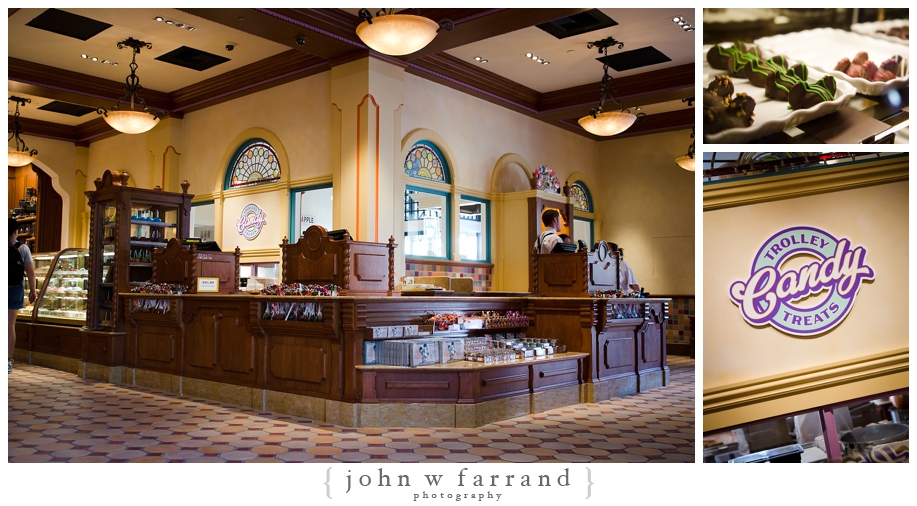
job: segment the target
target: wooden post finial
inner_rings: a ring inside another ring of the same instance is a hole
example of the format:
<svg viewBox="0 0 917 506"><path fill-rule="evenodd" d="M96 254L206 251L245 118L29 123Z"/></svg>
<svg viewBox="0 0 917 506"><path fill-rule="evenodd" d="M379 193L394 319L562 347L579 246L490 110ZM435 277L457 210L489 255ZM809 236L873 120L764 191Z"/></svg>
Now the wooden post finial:
<svg viewBox="0 0 917 506"><path fill-rule="evenodd" d="M182 189L183 194L187 194L190 184L187 180L183 180L181 184L180 185Z"/></svg>

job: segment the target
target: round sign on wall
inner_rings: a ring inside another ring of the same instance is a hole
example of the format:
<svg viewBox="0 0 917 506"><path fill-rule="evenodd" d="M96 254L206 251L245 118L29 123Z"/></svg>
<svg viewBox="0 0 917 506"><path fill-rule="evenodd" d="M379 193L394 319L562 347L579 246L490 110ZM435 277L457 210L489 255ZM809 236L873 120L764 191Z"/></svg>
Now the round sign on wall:
<svg viewBox="0 0 917 506"><path fill-rule="evenodd" d="M838 239L826 231L812 226L796 226L779 231L764 242L753 260L750 274L747 279L733 282L729 290L730 299L738 306L744 319L750 324L756 326L769 325L787 334L810 337L828 331L841 323L850 311L863 281L874 279L874 269L865 263L866 249L862 246L852 247L849 238ZM785 268L786 261L798 255L815 259L797 269Z"/></svg>
<svg viewBox="0 0 917 506"><path fill-rule="evenodd" d="M259 235L261 230L266 224L266 213L254 203L250 203L244 207L241 213L240 218L235 221L238 233L248 240L253 240Z"/></svg>

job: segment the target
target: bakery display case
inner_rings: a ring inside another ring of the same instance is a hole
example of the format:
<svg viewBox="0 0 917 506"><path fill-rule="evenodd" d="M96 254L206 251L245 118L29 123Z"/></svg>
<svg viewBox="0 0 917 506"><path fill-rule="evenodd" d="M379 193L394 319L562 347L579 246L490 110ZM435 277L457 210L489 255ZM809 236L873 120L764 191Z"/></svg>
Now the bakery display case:
<svg viewBox="0 0 917 506"><path fill-rule="evenodd" d="M37 312L34 316L34 322L44 323L81 326L85 324L88 305L89 249L67 249L58 253L46 254L39 254L34 257L36 268L36 284L38 285Z"/></svg>
<svg viewBox="0 0 917 506"><path fill-rule="evenodd" d="M54 260L61 252L52 252L50 253L33 253L32 258L35 271L36 285L36 292L40 297L44 284L54 262ZM32 321L34 306L29 300L29 288L28 279L24 277L23 282L24 295L23 300L23 308L19 309L17 316L17 321Z"/></svg>
<svg viewBox="0 0 917 506"><path fill-rule="evenodd" d="M700 57L703 69L704 138L706 143L759 143L776 144L799 143L909 143L909 14L907 9L767 9L704 9L704 45Z"/></svg>

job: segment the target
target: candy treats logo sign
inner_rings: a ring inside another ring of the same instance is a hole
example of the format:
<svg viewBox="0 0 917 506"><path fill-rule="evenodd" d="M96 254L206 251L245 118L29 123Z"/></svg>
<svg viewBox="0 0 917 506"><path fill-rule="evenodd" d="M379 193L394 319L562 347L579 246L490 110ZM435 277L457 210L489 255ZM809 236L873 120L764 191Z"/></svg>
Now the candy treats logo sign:
<svg viewBox="0 0 917 506"><path fill-rule="evenodd" d="M730 299L738 306L744 319L753 326L769 325L785 333L797 336L811 337L825 332L840 324L851 310L863 281L874 279L874 271L866 262L866 249L862 246L852 247L849 238L838 239L826 231L811 226L798 226L781 230L763 243L753 261L749 278L733 282L729 290ZM796 269L786 267L788 260L798 256L816 259Z"/></svg>
<svg viewBox="0 0 917 506"><path fill-rule="evenodd" d="M259 208L256 204L250 203L244 207L239 218L235 222L237 227L238 233L250 241L254 239L259 235L261 230L266 223L266 215L264 211Z"/></svg>

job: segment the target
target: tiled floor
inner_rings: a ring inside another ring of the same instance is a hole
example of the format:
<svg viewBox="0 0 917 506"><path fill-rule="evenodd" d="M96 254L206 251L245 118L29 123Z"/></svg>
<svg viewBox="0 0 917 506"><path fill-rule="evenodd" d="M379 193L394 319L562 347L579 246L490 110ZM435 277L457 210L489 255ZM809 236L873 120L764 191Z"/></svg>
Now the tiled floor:
<svg viewBox="0 0 917 506"><path fill-rule="evenodd" d="M266 412L149 389L85 380L68 373L17 363L9 377L9 462L437 462L693 462L695 458L694 359L670 356L671 384L663 388L604 402L577 405L470 429L348 428L272 412Z"/></svg>

